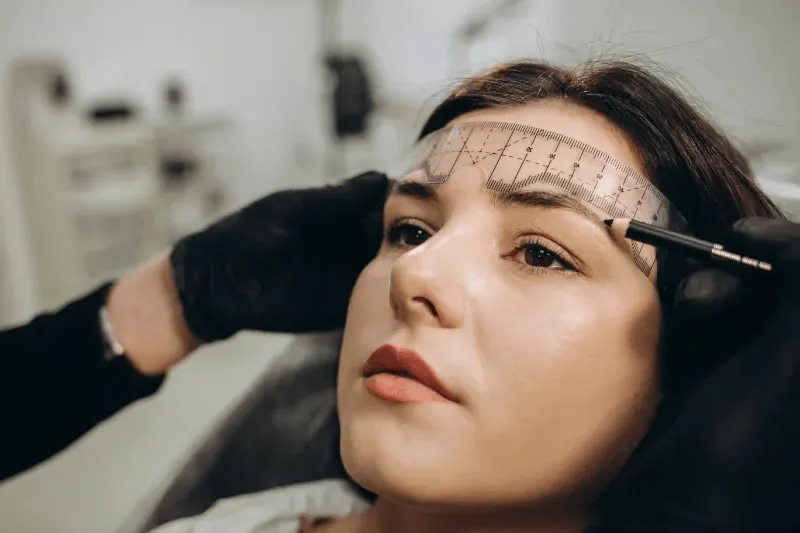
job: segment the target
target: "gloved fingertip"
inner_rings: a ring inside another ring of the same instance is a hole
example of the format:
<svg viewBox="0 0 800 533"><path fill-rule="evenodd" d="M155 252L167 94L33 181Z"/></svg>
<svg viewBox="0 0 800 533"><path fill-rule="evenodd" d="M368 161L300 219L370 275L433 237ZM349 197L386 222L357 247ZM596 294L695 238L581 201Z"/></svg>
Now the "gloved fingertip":
<svg viewBox="0 0 800 533"><path fill-rule="evenodd" d="M347 179L347 180L341 184L341 192L350 196L357 201L371 202L380 201L386 198L390 190L391 185L391 181L386 174L376 171L369 171Z"/></svg>
<svg viewBox="0 0 800 533"><path fill-rule="evenodd" d="M749 234L759 234L769 230L775 226L774 222L780 222L773 219L758 217L748 217L737 220L731 228L738 233Z"/></svg>
<svg viewBox="0 0 800 533"><path fill-rule="evenodd" d="M741 280L736 276L720 270L712 269L706 269L695 272L686 278L680 283L676 292L675 301L675 306L707 309L724 307L735 298L741 287Z"/></svg>
<svg viewBox="0 0 800 533"><path fill-rule="evenodd" d="M376 171L370 170L372 171L367 171L347 179L343 182L343 185L350 185L355 187L364 186L382 186L388 181L388 177L386 174Z"/></svg>

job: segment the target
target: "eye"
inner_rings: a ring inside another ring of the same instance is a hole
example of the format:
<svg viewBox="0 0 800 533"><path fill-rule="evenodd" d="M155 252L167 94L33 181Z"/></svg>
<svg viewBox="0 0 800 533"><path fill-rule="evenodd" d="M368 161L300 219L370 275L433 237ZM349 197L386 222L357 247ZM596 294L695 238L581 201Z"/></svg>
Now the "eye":
<svg viewBox="0 0 800 533"><path fill-rule="evenodd" d="M419 226L408 221L399 221L391 226L388 231L386 238L389 243L396 246L407 247L411 247L418 246L424 243L430 236L428 232Z"/></svg>
<svg viewBox="0 0 800 533"><path fill-rule="evenodd" d="M557 255L541 246L537 245L530 245L525 247L523 253L523 257L526 264L533 267L542 268L549 268L556 264L561 262Z"/></svg>
<svg viewBox="0 0 800 533"><path fill-rule="evenodd" d="M536 271L543 270L572 271L577 270L564 258L564 254L551 248L555 248L537 241L530 241L521 244L515 251L515 258L526 267Z"/></svg>

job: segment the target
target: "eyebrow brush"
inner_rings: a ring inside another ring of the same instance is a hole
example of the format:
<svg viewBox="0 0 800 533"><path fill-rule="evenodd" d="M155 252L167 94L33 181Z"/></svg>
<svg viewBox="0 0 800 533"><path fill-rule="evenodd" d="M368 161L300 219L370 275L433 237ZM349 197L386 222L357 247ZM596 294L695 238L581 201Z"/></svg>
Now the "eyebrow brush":
<svg viewBox="0 0 800 533"><path fill-rule="evenodd" d="M739 269L742 265L747 268L765 272L771 272L773 267L770 263L728 251L722 245L680 233L664 229L635 220L619 219L608 219L603 222L617 232L624 230L624 236L629 239L703 261L711 261L721 265L719 266Z"/></svg>

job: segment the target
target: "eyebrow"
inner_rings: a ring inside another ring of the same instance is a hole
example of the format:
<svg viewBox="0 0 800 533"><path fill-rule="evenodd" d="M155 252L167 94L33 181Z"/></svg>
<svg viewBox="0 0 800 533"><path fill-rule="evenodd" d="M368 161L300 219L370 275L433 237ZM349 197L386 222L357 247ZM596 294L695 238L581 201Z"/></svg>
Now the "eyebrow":
<svg viewBox="0 0 800 533"><path fill-rule="evenodd" d="M561 191L527 190L529 191L495 192L495 198L501 205L533 208L568 209L584 217L600 227L614 243L619 244L619 240L616 234L604 223L603 219L586 206L583 202L568 193ZM432 185L427 183L414 181L397 182L389 194L408 197L432 203L439 203L438 190Z"/></svg>

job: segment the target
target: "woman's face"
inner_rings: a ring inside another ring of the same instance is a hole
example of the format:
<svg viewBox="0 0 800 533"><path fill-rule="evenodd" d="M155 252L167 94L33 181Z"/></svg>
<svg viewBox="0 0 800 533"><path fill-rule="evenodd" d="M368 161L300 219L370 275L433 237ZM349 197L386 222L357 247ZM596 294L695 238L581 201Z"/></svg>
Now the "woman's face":
<svg viewBox="0 0 800 533"><path fill-rule="evenodd" d="M485 177L472 166L458 170L444 185L407 184L399 186L387 201L384 214L385 238L377 257L364 269L352 293L341 356L338 389L342 455L347 471L359 484L383 496L413 504L438 506L513 505L591 498L616 473L649 426L658 396L657 348L660 331L659 300L653 283L636 266L627 243L614 240L600 221L609 216L587 204L588 213L567 205L542 207L499 201L484 185ZM590 110L558 102L542 102L519 108L480 110L454 122L504 121L547 129L582 141L643 171L634 152L608 122ZM427 365L446 391L435 392L417 382L379 370L394 370L397 363L424 382ZM387 345L381 356L368 361L377 348ZM424 364L407 354L415 351Z"/></svg>

